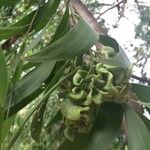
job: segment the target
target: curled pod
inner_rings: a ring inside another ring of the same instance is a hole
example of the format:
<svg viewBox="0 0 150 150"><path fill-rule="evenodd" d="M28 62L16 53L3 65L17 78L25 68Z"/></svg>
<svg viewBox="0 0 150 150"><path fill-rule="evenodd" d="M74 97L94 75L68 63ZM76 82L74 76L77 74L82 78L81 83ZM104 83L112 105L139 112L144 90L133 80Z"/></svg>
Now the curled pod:
<svg viewBox="0 0 150 150"><path fill-rule="evenodd" d="M96 73L102 73L103 63L102 65L102 63L98 63L95 68ZM103 72L105 71L108 72L105 68L105 70Z"/></svg>
<svg viewBox="0 0 150 150"><path fill-rule="evenodd" d="M118 102L122 102L126 101L126 97L125 99L126 95L128 95L129 90L130 92L131 86L130 84L126 84L122 86L119 92L115 97L115 100Z"/></svg>
<svg viewBox="0 0 150 150"><path fill-rule="evenodd" d="M105 87L106 82L102 79L102 75L100 74L99 74L95 76L96 77L92 79L92 81L95 87L97 87L99 89L103 89L104 85Z"/></svg>
<svg viewBox="0 0 150 150"><path fill-rule="evenodd" d="M106 91L107 91L111 94L116 95L120 92L119 91L115 86L112 85L114 84L108 83L110 84L106 84L103 89Z"/></svg>
<svg viewBox="0 0 150 150"><path fill-rule="evenodd" d="M92 93L93 89L91 89L88 94L85 101L82 103L84 106L89 106L92 102Z"/></svg>
<svg viewBox="0 0 150 150"><path fill-rule="evenodd" d="M84 79L87 74L87 71L83 70L78 70L77 72L73 77L73 84L77 86L80 86Z"/></svg>
<svg viewBox="0 0 150 150"><path fill-rule="evenodd" d="M88 106L86 107L79 106L75 104L68 99L64 99L66 100L63 100L63 102L61 102L60 106L60 110L64 117L69 120L76 121L80 119L81 117L81 113L83 113L89 111L90 108Z"/></svg>
<svg viewBox="0 0 150 150"><path fill-rule="evenodd" d="M66 138L67 139L72 142L74 141L75 137L75 135L71 128L67 125L66 124L66 128L64 130L64 135Z"/></svg>
<svg viewBox="0 0 150 150"><path fill-rule="evenodd" d="M91 74L89 75L85 78L86 83L88 83L92 82L92 79L97 77L96 76L95 74Z"/></svg>
<svg viewBox="0 0 150 150"><path fill-rule="evenodd" d="M80 90L78 87L74 87L72 90L72 92L68 94L68 97L74 102L82 102L84 99L85 101L85 99L87 95L85 91L84 90Z"/></svg>
<svg viewBox="0 0 150 150"><path fill-rule="evenodd" d="M113 84L113 74L110 72L107 73L108 77L106 84L103 89L109 92L110 93L115 95L119 93L119 91Z"/></svg>
<svg viewBox="0 0 150 150"><path fill-rule="evenodd" d="M100 92L103 96L103 101L107 100L107 97L109 99L114 97L114 94L112 94L109 92L100 90Z"/></svg>
<svg viewBox="0 0 150 150"><path fill-rule="evenodd" d="M103 101L103 95L100 91L99 89L95 88L93 91L92 98L93 102L97 105L100 105Z"/></svg>
<svg viewBox="0 0 150 150"><path fill-rule="evenodd" d="M124 81L126 72L125 69L120 67L108 65L104 65L107 70L113 74L114 78L114 82L116 85L120 84Z"/></svg>
<svg viewBox="0 0 150 150"><path fill-rule="evenodd" d="M106 58L113 57L116 55L116 51L111 47L107 46L104 46L101 51L102 51L102 54L103 52L106 56Z"/></svg>

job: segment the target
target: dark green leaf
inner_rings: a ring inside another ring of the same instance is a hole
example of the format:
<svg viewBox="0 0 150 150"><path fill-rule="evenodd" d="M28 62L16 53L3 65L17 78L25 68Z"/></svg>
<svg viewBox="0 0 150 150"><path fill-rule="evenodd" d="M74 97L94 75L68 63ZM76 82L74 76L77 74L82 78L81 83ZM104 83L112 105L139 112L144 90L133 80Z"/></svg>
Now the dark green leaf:
<svg viewBox="0 0 150 150"><path fill-rule="evenodd" d="M17 27L9 26L11 27L0 27L0 40L6 39L11 37L12 36L23 34L25 32L26 32L29 27L28 25L21 25Z"/></svg>
<svg viewBox="0 0 150 150"><path fill-rule="evenodd" d="M55 63L54 61L52 62L45 62L40 65L36 68L27 74L24 78L17 82L15 86L14 87L13 94L13 98L15 103L20 101L28 96L40 87L42 84L48 77L52 71Z"/></svg>
<svg viewBox="0 0 150 150"><path fill-rule="evenodd" d="M80 19L78 23L74 26L72 30L71 30L61 38L55 42L50 46L39 52L34 54L27 58L28 60L36 62L42 62L46 60L62 60L77 56L85 52L90 49L90 47L94 45L98 39L98 35L96 33L84 20Z"/></svg>
<svg viewBox="0 0 150 150"><path fill-rule="evenodd" d="M65 12L59 25L50 43L50 44L56 41L61 37L66 34L67 31L68 33L70 23L69 25L69 10L68 6Z"/></svg>
<svg viewBox="0 0 150 150"><path fill-rule="evenodd" d="M23 61L21 60L20 60L17 65L16 69L12 77L12 80L11 80L14 85L18 80L19 80L21 76L22 70Z"/></svg>
<svg viewBox="0 0 150 150"><path fill-rule="evenodd" d="M117 52L119 52L119 45L117 41L113 38L109 36L103 35L99 35L99 42L104 45L111 47Z"/></svg>
<svg viewBox="0 0 150 150"><path fill-rule="evenodd" d="M104 62L104 63L116 66L126 69L128 69L131 65L131 64L126 54L123 49L119 46L119 53L115 56L105 61Z"/></svg>
<svg viewBox="0 0 150 150"><path fill-rule="evenodd" d="M20 0L0 0L0 7L3 6L7 7L16 5L19 1L22 1Z"/></svg>
<svg viewBox="0 0 150 150"><path fill-rule="evenodd" d="M138 114L129 107L128 106L124 106L126 119L127 120L128 134L128 149L131 150L148 150L150 146L150 142L149 141L150 137L150 133L147 127L144 123L142 119L138 116Z"/></svg>
<svg viewBox="0 0 150 150"><path fill-rule="evenodd" d="M6 99L7 92L8 88L8 79L7 68L4 55L1 49L0 50L0 107L3 107L5 103Z"/></svg>
<svg viewBox="0 0 150 150"><path fill-rule="evenodd" d="M70 150L71 147L71 150L86 150L84 147L86 142L87 142L89 135L90 134L77 134L76 133L74 142L72 142L66 139L62 145L60 146L59 150Z"/></svg>
<svg viewBox="0 0 150 150"><path fill-rule="evenodd" d="M4 121L4 108L0 106L0 149L2 149L3 141L3 130L4 132L3 127L4 123L3 125Z"/></svg>
<svg viewBox="0 0 150 150"><path fill-rule="evenodd" d="M18 138L23 129L25 125L28 120L32 115L38 108L41 104L41 103L45 101L56 88L63 82L67 79L69 79L67 78L71 76L77 71L76 69L70 73L62 79L57 83L45 94L43 98L38 101L37 102L35 105L35 106L27 116L23 123L21 124L18 130L17 130L8 144L7 148L6 149L6 150L10 150ZM79 69L78 67L77 69Z"/></svg>
<svg viewBox="0 0 150 150"><path fill-rule="evenodd" d="M31 128L31 135L33 139L37 142L41 141L40 140L40 136L42 128L43 122L43 117L45 110L47 102L47 101L48 100L44 101L41 105L36 111L32 121Z"/></svg>
<svg viewBox="0 0 150 150"><path fill-rule="evenodd" d="M15 103L11 106L7 108L5 114L5 118L10 117L15 114L31 102L35 99L42 93L44 89L40 88L38 89L28 96L20 101Z"/></svg>
<svg viewBox="0 0 150 150"><path fill-rule="evenodd" d="M17 35L22 35L28 32L28 31L30 27L30 32L34 30L34 32L37 32L43 28L52 17L55 13L57 9L60 2L60 0L50 0L38 9L32 12L23 18L13 25L9 27L0 27L0 40L9 38L9 37Z"/></svg>
<svg viewBox="0 0 150 150"><path fill-rule="evenodd" d="M54 76L46 88L45 92L46 91L47 92L50 88L51 90L51 87L55 85L61 78L62 77L63 79L63 73L64 71L68 66L70 62L71 61L67 61L55 74Z"/></svg>
<svg viewBox="0 0 150 150"><path fill-rule="evenodd" d="M90 134L90 136L88 135L78 135L74 142L69 142L71 141L66 140L61 147L60 150L69 150L71 146L71 149L74 150L108 150L111 146L116 137L121 125L123 115L123 111L122 107L118 104L114 103L105 103L101 105L97 120L96 120L93 128Z"/></svg>
<svg viewBox="0 0 150 150"><path fill-rule="evenodd" d="M149 130L150 133L150 120L143 115L139 114L139 115Z"/></svg>
<svg viewBox="0 0 150 150"><path fill-rule="evenodd" d="M107 150L112 146L113 142L115 139L117 135L120 128L123 116L123 110L121 106L121 105L114 103L105 103L101 105L97 120L96 121L89 139L87 142L86 148L84 149L89 150Z"/></svg>
<svg viewBox="0 0 150 150"><path fill-rule="evenodd" d="M150 102L150 87L145 85L137 84L132 83L132 87L131 88L134 93L139 97L142 102Z"/></svg>
<svg viewBox="0 0 150 150"><path fill-rule="evenodd" d="M50 133L51 133L51 129L52 125L56 124L57 122L61 120L63 116L62 115L60 111L57 111L57 112L53 118L50 118L50 120L48 124L46 126L47 131Z"/></svg>
<svg viewBox="0 0 150 150"><path fill-rule="evenodd" d="M139 84L135 84L133 83L131 88L134 93L138 96L140 101L138 101L139 103L144 105L150 108L150 87L148 86L143 85Z"/></svg>

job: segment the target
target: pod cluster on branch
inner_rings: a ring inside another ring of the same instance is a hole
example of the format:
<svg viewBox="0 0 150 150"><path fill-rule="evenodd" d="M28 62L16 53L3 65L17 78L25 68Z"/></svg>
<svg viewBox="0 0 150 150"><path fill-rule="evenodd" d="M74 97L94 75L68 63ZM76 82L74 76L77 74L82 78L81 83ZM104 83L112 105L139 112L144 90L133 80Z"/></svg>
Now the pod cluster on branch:
<svg viewBox="0 0 150 150"><path fill-rule="evenodd" d="M68 139L73 140L73 132L84 133L86 133L90 131L93 125L94 120L96 119L97 113L99 108L102 103L107 102L113 101L118 103L125 102L125 96L127 92L129 87L128 80L128 73L129 71L122 68L101 63L98 63L92 66L83 66L77 70L75 74L64 82L60 87L60 91L59 95L62 100L60 103L60 110L63 116L64 116L64 120L66 128L65 130L65 134Z"/></svg>

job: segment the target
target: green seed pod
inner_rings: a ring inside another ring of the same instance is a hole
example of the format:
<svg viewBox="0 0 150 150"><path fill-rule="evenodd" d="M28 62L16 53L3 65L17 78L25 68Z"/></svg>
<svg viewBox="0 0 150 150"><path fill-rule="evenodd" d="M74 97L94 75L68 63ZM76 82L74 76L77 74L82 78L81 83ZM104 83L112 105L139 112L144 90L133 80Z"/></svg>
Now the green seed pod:
<svg viewBox="0 0 150 150"><path fill-rule="evenodd" d="M77 72L73 77L73 84L77 86L81 85L81 83L82 83L84 79L87 74L87 71L83 70L81 70L77 71Z"/></svg>
<svg viewBox="0 0 150 150"><path fill-rule="evenodd" d="M103 75L99 74L95 76L96 77L92 79L92 81L95 87L97 87L99 89L103 89L103 88L106 83L105 81L101 79L103 77L101 76Z"/></svg>
<svg viewBox="0 0 150 150"><path fill-rule="evenodd" d="M114 82L116 85L120 84L124 81L126 72L125 69L117 66L105 65L104 66L105 68L113 74L114 78Z"/></svg>
<svg viewBox="0 0 150 150"><path fill-rule="evenodd" d="M97 64L95 69L97 73L106 73L107 75L108 71L104 68L103 69L103 64L101 63L99 63Z"/></svg>
<svg viewBox="0 0 150 150"><path fill-rule="evenodd" d="M92 96L92 98L93 102L97 105L100 105L103 101L102 102L103 94L99 91L101 90L95 89L96 90L96 94Z"/></svg>
<svg viewBox="0 0 150 150"><path fill-rule="evenodd" d="M104 46L101 51L102 51L102 54L103 52L106 56L106 58L113 57L116 55L116 51L111 47L107 46Z"/></svg>
<svg viewBox="0 0 150 150"><path fill-rule="evenodd" d="M66 119L71 120L75 120L73 121L78 120L81 118L81 112L85 112L89 110L91 108L87 107L83 107L76 105L69 100L70 99L65 99L62 103L61 101L60 108L61 112Z"/></svg>
<svg viewBox="0 0 150 150"><path fill-rule="evenodd" d="M84 99L85 101L85 99L87 95L85 91L83 90L79 90L79 92L77 87L74 87L72 90L72 92L68 94L68 97L71 98L72 101L77 102L82 102Z"/></svg>
<svg viewBox="0 0 150 150"><path fill-rule="evenodd" d="M100 90L100 92L103 96L103 98L113 98L114 96L115 95L108 92Z"/></svg>
<svg viewBox="0 0 150 150"><path fill-rule="evenodd" d="M74 141L75 137L74 133L73 132L68 125L67 125L64 131L64 134L67 139L72 142Z"/></svg>
<svg viewBox="0 0 150 150"><path fill-rule="evenodd" d="M108 73L108 77L105 87L104 85L104 90L108 91L110 93L115 95L119 93L118 89L114 86L113 85L113 77L112 73L108 72L107 75Z"/></svg>
<svg viewBox="0 0 150 150"><path fill-rule="evenodd" d="M90 83L94 77L95 79L96 77L96 75L95 74L92 74L88 75L85 79L86 83Z"/></svg>
<svg viewBox="0 0 150 150"><path fill-rule="evenodd" d="M92 88L89 93L86 98L86 99L83 103L84 106L89 106L92 102Z"/></svg>

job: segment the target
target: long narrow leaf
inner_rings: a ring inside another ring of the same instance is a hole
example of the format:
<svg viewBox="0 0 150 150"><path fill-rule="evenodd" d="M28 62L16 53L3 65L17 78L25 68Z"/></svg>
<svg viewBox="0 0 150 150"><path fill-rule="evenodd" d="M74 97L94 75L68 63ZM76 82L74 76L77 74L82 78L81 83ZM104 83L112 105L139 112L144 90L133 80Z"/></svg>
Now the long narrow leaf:
<svg viewBox="0 0 150 150"><path fill-rule="evenodd" d="M1 49L0 50L0 107L3 107L5 103L7 93L8 87L8 79L7 68L4 55Z"/></svg>
<svg viewBox="0 0 150 150"><path fill-rule="evenodd" d="M38 101L35 105L35 106L30 112L24 121L14 135L8 144L7 148L6 149L6 150L10 150L18 138L22 131L25 125L29 119L41 104L42 103L45 101L46 101L46 100L55 89L63 82L71 76L77 71L75 70L73 71L66 76L57 83L52 87L51 88L44 96L43 98ZM79 69L78 67L77 69Z"/></svg>
<svg viewBox="0 0 150 150"><path fill-rule="evenodd" d="M123 116L123 110L121 106L121 105L114 103L105 103L100 107L100 111L91 135L88 141L85 149L88 150L109 150L109 149L112 145L117 135L120 128Z"/></svg>
<svg viewBox="0 0 150 150"><path fill-rule="evenodd" d="M20 0L0 0L0 7L3 6L7 7L16 5L19 1L22 1Z"/></svg>
<svg viewBox="0 0 150 150"><path fill-rule="evenodd" d="M75 27L66 34L60 39L55 42L50 46L39 52L34 54L29 57L25 58L28 59L29 61L38 62L42 62L48 60L62 60L77 56L85 52L91 48L98 40L98 36L94 30L82 19L81 18Z"/></svg>
<svg viewBox="0 0 150 150"><path fill-rule="evenodd" d="M55 13L59 5L60 1L61 0L50 0L38 9L32 12L20 20L16 23L12 25L9 27L0 27L0 40L10 38L12 36L19 35L21 35L26 34L30 27L30 32L34 30L34 32L37 32L43 28Z"/></svg>
<svg viewBox="0 0 150 150"><path fill-rule="evenodd" d="M150 87L145 85L137 84L135 84L133 83L131 88L134 93L138 96L139 100L140 101L136 101L139 102L141 104L142 104L150 108Z"/></svg>
<svg viewBox="0 0 150 150"><path fill-rule="evenodd" d="M43 122L43 118L47 102L47 101L48 100L44 101L41 105L36 111L32 121L31 128L31 135L33 139L37 142L41 141L40 140L40 138Z"/></svg>
<svg viewBox="0 0 150 150"><path fill-rule="evenodd" d="M69 142L71 141L66 140L60 148L60 150L69 150L70 148L73 150L109 150L110 147L115 139L120 128L121 123L123 115L123 111L122 107L118 104L112 103L104 103L100 108L100 109L97 120L96 119L95 124L90 134L84 134L86 135L81 134L77 135L77 136L74 142Z"/></svg>
<svg viewBox="0 0 150 150"><path fill-rule="evenodd" d="M127 106L124 107L125 111L125 114L127 122L128 132L128 149L131 150L148 150L150 146L150 132L146 125L145 125L143 121L138 115L138 114L129 107Z"/></svg>
<svg viewBox="0 0 150 150"><path fill-rule="evenodd" d="M13 94L11 94L11 90L9 94L10 96L12 95L11 100L12 98L11 105L11 106L7 108L6 113L9 112L8 115L9 116L13 115L15 113L20 110L20 109L24 107L33 100L43 91L41 86L51 73L53 69L55 62L44 62L35 69L30 72L22 79L16 83L12 92ZM8 98L8 102L9 104L9 100Z"/></svg>

